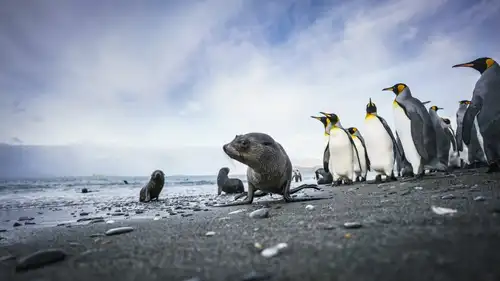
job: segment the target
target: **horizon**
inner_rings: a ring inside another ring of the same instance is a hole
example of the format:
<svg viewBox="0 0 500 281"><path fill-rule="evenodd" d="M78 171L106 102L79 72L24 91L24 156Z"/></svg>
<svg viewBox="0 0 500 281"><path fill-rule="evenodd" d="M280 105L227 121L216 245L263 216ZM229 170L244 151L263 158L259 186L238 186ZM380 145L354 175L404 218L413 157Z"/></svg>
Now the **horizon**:
<svg viewBox="0 0 500 281"><path fill-rule="evenodd" d="M285 148L294 166L321 166L324 146L323 128L320 122L309 117L322 111L338 113L344 127L357 126L363 135L365 107L371 97L379 112L394 129L391 106L394 95L380 90L402 81L408 85L414 97L444 108L442 117L449 117L455 130L456 126L455 114L459 100L470 98L479 75L476 71L451 69L452 65L485 56L500 60L499 38L495 27L500 25L500 2L492 0L472 1L461 0L381 1L356 0L343 2L326 0L257 2L246 0L223 1L215 0L175 2L167 1L120 1L120 5L94 0L79 2L49 2L4 0L0 5L0 117L0 139L1 147L0 169L12 175L18 170L28 174L46 173L55 174L149 174L157 168L168 174L195 175L215 174L223 166L229 167L232 174L244 174L247 166L228 159L220 147L236 135L251 132L267 132ZM38 146L35 150L19 152L18 147Z"/></svg>

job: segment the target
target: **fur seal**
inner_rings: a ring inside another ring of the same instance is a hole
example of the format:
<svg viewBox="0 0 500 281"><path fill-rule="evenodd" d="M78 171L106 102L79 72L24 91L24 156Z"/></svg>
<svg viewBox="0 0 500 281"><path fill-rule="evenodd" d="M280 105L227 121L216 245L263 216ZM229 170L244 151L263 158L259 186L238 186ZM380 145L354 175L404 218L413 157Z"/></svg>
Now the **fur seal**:
<svg viewBox="0 0 500 281"><path fill-rule="evenodd" d="M331 184L333 181L333 177L331 173L327 172L326 172L324 168L318 168L315 172L316 177L318 186L319 185L326 184Z"/></svg>
<svg viewBox="0 0 500 281"><path fill-rule="evenodd" d="M294 202L326 199L328 198L293 198L289 195L305 188L312 188L320 190L316 184L304 184L291 190L290 188L292 180L293 171L291 162L283 147L269 135L264 133L253 132L242 135L236 135L232 141L223 145L223 151L231 158L239 162L248 166L247 171L247 177L248 187L247 196L243 201L214 205L216 207L234 206L248 204L253 202L255 191L259 190L265 193L273 193L282 195L285 202Z"/></svg>
<svg viewBox="0 0 500 281"><path fill-rule="evenodd" d="M158 198L163 187L164 186L165 178L163 171L159 170L155 170L151 175L151 177L148 183L140 190L139 201L142 202L148 202L154 199L158 200Z"/></svg>
<svg viewBox="0 0 500 281"><path fill-rule="evenodd" d="M226 193L230 194L239 193L243 193L244 191L244 187L243 183L240 179L234 178L229 178L228 175L230 170L228 167L224 167L219 170L219 172L217 177L218 195L220 195L223 191Z"/></svg>

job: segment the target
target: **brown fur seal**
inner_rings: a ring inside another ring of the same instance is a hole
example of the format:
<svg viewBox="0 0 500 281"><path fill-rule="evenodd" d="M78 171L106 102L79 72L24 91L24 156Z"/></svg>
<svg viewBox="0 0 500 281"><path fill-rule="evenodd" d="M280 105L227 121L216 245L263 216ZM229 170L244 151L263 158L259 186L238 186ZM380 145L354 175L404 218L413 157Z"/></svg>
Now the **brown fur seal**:
<svg viewBox="0 0 500 281"><path fill-rule="evenodd" d="M228 175L230 170L228 167L224 167L219 170L219 171L217 179L218 193L219 196L223 191L226 193L230 194L239 193L243 193L244 191L244 187L243 183L240 179L234 178L229 178Z"/></svg>
<svg viewBox="0 0 500 281"><path fill-rule="evenodd" d="M293 198L289 195L305 188L312 188L320 190L316 184L304 184L291 190L290 189L293 171L291 162L283 147L270 136L266 134L253 132L242 135L238 135L229 143L223 145L224 152L231 158L248 166L247 173L248 190L246 199L238 202L231 202L226 204L216 205L216 207L231 206L250 204L253 202L255 191L259 190L265 193L273 193L282 195L285 202L294 202L327 199L325 198Z"/></svg>
<svg viewBox="0 0 500 281"><path fill-rule="evenodd" d="M149 181L140 191L139 201L142 202L148 202L154 199L158 200L158 198L162 189L164 185L165 177L164 173L160 170L155 170L152 174L150 179Z"/></svg>

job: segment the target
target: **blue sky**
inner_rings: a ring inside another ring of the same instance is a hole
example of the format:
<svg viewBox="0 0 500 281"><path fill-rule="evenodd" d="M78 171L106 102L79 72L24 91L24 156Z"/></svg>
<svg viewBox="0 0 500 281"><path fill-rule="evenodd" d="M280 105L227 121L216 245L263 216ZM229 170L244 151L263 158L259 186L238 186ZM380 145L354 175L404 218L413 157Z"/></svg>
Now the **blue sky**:
<svg viewBox="0 0 500 281"><path fill-rule="evenodd" d="M345 126L358 126L362 132L365 106L370 96L391 125L393 118L390 106L393 96L380 89L404 81L417 97L445 108L444 114L454 117L458 100L469 98L479 74L471 70L451 69L452 65L487 55L500 61L499 39L493 26L499 26L500 1L432 0L410 1L222 1L115 1L21 1L7 0L0 3L0 119L0 143L31 145L69 145L76 148L75 158L120 159L121 166L112 168L87 161L105 173L126 174L149 174L151 169L162 168L167 173L216 173L220 166L227 165L237 172L243 171L243 165L232 166L222 154L221 145L238 134L254 131L267 132L283 145L296 165L319 165L324 141L321 123L308 117L320 111L337 112ZM101 148L96 150L83 152L81 146Z"/></svg>

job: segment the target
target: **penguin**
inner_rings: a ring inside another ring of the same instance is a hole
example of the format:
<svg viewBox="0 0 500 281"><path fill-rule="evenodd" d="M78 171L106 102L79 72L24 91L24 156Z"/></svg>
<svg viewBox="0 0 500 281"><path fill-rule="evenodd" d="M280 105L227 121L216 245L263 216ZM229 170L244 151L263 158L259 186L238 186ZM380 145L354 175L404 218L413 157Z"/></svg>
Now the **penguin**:
<svg viewBox="0 0 500 281"><path fill-rule="evenodd" d="M441 117L441 125L443 128L450 145L449 153L448 166L452 168L461 168L462 166L460 160L460 152L459 152L456 140L456 135L451 125L451 122L449 118Z"/></svg>
<svg viewBox="0 0 500 281"><path fill-rule="evenodd" d="M350 134L343 128L337 115L332 113L319 112L330 120L325 132L329 135L329 142L330 160L328 161L329 165L329 170L333 177L333 181L332 186L336 186L341 184L342 180L349 185L353 183L353 171L354 167L353 163L353 159L357 159L359 164L359 155L354 142ZM335 158L335 162L331 160Z"/></svg>
<svg viewBox="0 0 500 281"><path fill-rule="evenodd" d="M356 149L359 154L359 161L354 157L354 169L356 177L356 182L362 182L366 181L367 174L370 169L370 161L368 156L364 139L359 131L356 127L351 127L347 129L350 134L355 146L353 149Z"/></svg>
<svg viewBox="0 0 500 281"><path fill-rule="evenodd" d="M461 153L461 157L467 164L467 168L479 168L487 163L483 152L482 145L479 140L477 127L475 123L471 126L471 137L469 145L465 145L467 152L466 154L464 150L464 145L462 137L463 121L464 116L470 102L469 100L459 100L459 107L456 114L457 129L456 136L456 140L459 151L464 151L464 153Z"/></svg>
<svg viewBox="0 0 500 281"><path fill-rule="evenodd" d="M414 177L413 168L412 166L407 159L405 155L403 147L397 131L395 132L395 136L397 147L399 152L396 156L396 162L398 174L399 177Z"/></svg>
<svg viewBox="0 0 500 281"><path fill-rule="evenodd" d="M326 129L329 124L330 120L325 116L319 116L321 117L316 116L312 116L310 117L319 120L324 126L325 144L325 148L323 154L323 168L327 174L328 173L329 173L330 150L329 149L329 135L326 131Z"/></svg>
<svg viewBox="0 0 500 281"><path fill-rule="evenodd" d="M382 175L386 176L386 181L397 180L394 174L394 166L396 158L399 154L398 145L391 129L383 117L379 116L377 113L377 108L370 98L366 108L366 112L364 124L364 132L366 139L364 141L367 153L367 159L370 159L370 168L377 173L375 178L375 182L382 182Z"/></svg>
<svg viewBox="0 0 500 281"><path fill-rule="evenodd" d="M438 114L438 110L442 110L443 108L434 105L429 107L429 114L436 133L436 141L437 155L439 162L448 168L450 148L451 144L444 127L443 122L441 118Z"/></svg>
<svg viewBox="0 0 500 281"><path fill-rule="evenodd" d="M433 169L441 171L447 171L447 168L440 163L437 158L436 139L436 133L429 114L424 105L418 99L413 97L409 88L405 83L398 83L391 87L385 88L382 91L392 91L396 96L393 102L393 108L396 131L400 138L406 157L412 166L413 172L418 179L422 178L424 174L425 168L429 169Z"/></svg>
<svg viewBox="0 0 500 281"><path fill-rule="evenodd" d="M481 75L476 83L470 103L465 113L463 120L462 136L465 144L470 144L474 119L477 118L477 124L478 130L482 139L485 156L489 167L487 173L500 172L500 97L498 93L500 92L500 66L496 61L488 57L482 57L470 62L454 65L453 68L460 67L471 67L478 71Z"/></svg>

